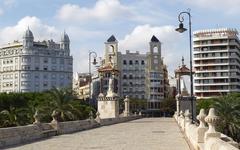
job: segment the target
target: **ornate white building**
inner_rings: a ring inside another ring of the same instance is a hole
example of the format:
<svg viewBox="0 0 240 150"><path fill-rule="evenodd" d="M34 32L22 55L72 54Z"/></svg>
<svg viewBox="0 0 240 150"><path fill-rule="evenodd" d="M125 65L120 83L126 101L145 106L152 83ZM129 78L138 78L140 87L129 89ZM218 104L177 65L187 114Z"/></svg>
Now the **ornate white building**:
<svg viewBox="0 0 240 150"><path fill-rule="evenodd" d="M12 43L0 47L0 92L37 92L47 90L53 87L72 87L72 72L73 70L72 65L73 59L70 55L70 41L68 36L65 32L62 36L59 44L51 40L39 42L35 42L33 34L28 28L23 37L23 41L21 42L15 41Z"/></svg>

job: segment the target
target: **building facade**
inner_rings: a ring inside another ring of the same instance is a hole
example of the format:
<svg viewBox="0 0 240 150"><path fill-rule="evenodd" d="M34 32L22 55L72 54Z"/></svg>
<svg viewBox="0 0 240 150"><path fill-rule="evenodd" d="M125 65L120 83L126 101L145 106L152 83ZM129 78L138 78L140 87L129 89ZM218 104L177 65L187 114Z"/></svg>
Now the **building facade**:
<svg viewBox="0 0 240 150"><path fill-rule="evenodd" d="M161 43L154 35L151 39L149 45L149 52L142 54L138 52L130 52L128 49L125 54L118 51L118 43L115 37L111 36L105 44L105 54L100 67L99 70L101 84L103 94L106 94L107 91L109 78L114 75L114 90L119 96L123 98L127 96L133 99L142 99L147 101L147 110L160 110L160 103L164 98L168 96L169 92L169 85L167 67L163 63L163 59L161 55Z"/></svg>
<svg viewBox="0 0 240 150"><path fill-rule="evenodd" d="M194 43L193 48L194 46L194 64L195 74L194 78L195 96L198 98L208 98L217 96L231 92L240 92L240 42L238 36L238 31L235 29L224 28L222 29L201 30L194 32L194 40L193 38Z"/></svg>
<svg viewBox="0 0 240 150"><path fill-rule="evenodd" d="M145 86L145 76L146 58L146 54L140 54L138 51L134 53L131 53L128 49L125 54L121 54L121 70L120 68L121 76L121 94L119 94L123 97L126 97L127 95L132 98L139 99L146 99Z"/></svg>
<svg viewBox="0 0 240 150"><path fill-rule="evenodd" d="M159 110L160 108L160 102L163 101L164 97L164 76L163 67L164 65L162 60L161 51L161 42L154 36L153 36L149 44L150 46L150 52L147 53L147 59L146 57L147 64L145 70L146 73L145 78L145 89L147 101L147 106L148 110Z"/></svg>
<svg viewBox="0 0 240 150"><path fill-rule="evenodd" d="M76 95L78 98L79 99L87 100L89 97L89 87L90 77L89 73L76 73L75 75L74 73L73 84L73 90L74 90Z"/></svg>
<svg viewBox="0 0 240 150"><path fill-rule="evenodd" d="M33 34L28 28L23 37L23 42L14 41L14 42L1 47L0 48L0 92L38 92L51 89L53 87L72 87L72 72L73 70L72 65L73 59L70 55L70 41L68 36L65 32L62 36L59 45L52 40L39 42L35 42Z"/></svg>

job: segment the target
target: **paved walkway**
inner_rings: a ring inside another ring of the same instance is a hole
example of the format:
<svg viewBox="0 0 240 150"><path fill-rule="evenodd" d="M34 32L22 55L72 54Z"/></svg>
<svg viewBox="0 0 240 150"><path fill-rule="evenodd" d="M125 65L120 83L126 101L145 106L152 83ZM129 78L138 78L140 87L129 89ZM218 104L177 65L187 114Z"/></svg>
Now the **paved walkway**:
<svg viewBox="0 0 240 150"><path fill-rule="evenodd" d="M189 147L173 118L145 118L129 122L107 126L102 127L84 131L76 133L52 137L52 138L17 147L10 149L15 150L94 150L156 150L189 150Z"/></svg>

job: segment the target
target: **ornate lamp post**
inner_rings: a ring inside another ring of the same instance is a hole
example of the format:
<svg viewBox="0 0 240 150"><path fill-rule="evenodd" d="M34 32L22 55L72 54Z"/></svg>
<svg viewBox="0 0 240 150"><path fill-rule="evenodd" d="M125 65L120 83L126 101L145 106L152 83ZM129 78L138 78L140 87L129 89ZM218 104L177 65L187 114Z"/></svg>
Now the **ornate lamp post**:
<svg viewBox="0 0 240 150"><path fill-rule="evenodd" d="M190 85L191 91L191 96L190 94L191 104L191 108L192 122L192 124L194 119L193 116L194 118L193 111L193 78L192 63L192 42L191 27L191 18L190 9L187 11L180 12L179 16L178 14L178 19L180 23L179 26L180 27L175 30L181 33L185 32L188 29L184 28L183 21L184 23L184 15L187 15L189 18L189 36L190 52L190 81L191 87Z"/></svg>
<svg viewBox="0 0 240 150"><path fill-rule="evenodd" d="M91 84L92 80L91 69L91 64L96 65L97 63L96 59L97 57L97 53L93 51L89 51L89 79L90 77L89 82L89 105L91 105L91 101L92 97L91 92ZM91 62L91 58L93 54L94 55L93 58L94 58L93 62Z"/></svg>

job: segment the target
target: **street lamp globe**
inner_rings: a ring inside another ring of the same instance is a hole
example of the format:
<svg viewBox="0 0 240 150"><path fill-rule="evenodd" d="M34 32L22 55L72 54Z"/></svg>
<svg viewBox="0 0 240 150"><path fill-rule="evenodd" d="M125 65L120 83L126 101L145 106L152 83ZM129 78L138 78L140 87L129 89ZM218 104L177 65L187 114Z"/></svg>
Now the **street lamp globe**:
<svg viewBox="0 0 240 150"><path fill-rule="evenodd" d="M182 33L186 31L188 29L184 28L184 26L182 22L180 22L179 26L180 27L175 29L177 32Z"/></svg>

